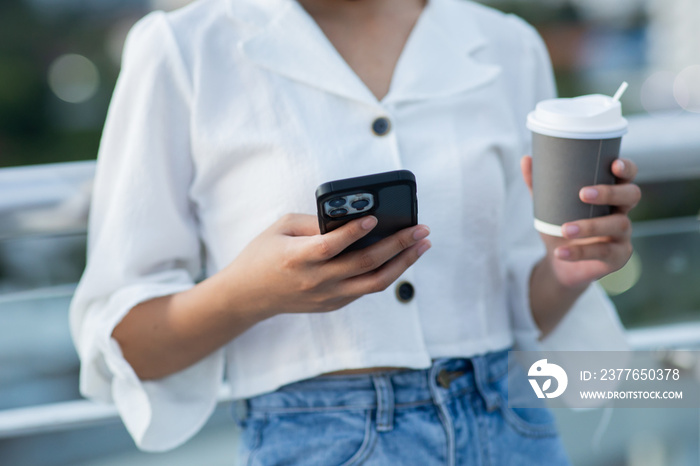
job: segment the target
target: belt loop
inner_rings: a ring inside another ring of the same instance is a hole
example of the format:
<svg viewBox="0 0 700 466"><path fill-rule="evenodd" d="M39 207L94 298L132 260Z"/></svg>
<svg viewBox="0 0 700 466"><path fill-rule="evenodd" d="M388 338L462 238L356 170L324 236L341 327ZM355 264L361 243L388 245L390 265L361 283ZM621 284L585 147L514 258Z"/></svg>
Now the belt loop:
<svg viewBox="0 0 700 466"><path fill-rule="evenodd" d="M474 370L474 376L477 389L485 403L486 409L490 412L498 408L500 404L500 396L496 391L492 390L488 387L489 369L486 358L482 356L476 356L471 359Z"/></svg>
<svg viewBox="0 0 700 466"><path fill-rule="evenodd" d="M249 413L249 402L245 399L241 399L239 400L233 400L231 407L231 413L237 425L242 428L245 428L248 419Z"/></svg>
<svg viewBox="0 0 700 466"><path fill-rule="evenodd" d="M382 432L390 431L393 429L394 411L394 406L395 402L392 383L388 375L382 375L374 374L372 378L375 388L377 396L376 427L377 431Z"/></svg>

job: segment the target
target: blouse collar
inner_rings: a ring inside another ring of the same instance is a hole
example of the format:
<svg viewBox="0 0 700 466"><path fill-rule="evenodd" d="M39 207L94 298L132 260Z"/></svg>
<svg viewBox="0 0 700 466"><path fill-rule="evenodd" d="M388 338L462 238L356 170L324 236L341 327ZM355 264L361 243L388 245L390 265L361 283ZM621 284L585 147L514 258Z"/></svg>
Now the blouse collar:
<svg viewBox="0 0 700 466"><path fill-rule="evenodd" d="M332 45L320 28L296 0L229 0L229 15L234 21L241 22L250 27L251 33L245 36L237 45L244 55L255 64L290 78L334 94L375 106L380 103ZM381 100L383 104L443 97L476 88L493 80L500 72L499 66L478 62L472 54L489 44L470 14L468 3L457 0L429 0L409 37L397 64L388 94Z"/></svg>

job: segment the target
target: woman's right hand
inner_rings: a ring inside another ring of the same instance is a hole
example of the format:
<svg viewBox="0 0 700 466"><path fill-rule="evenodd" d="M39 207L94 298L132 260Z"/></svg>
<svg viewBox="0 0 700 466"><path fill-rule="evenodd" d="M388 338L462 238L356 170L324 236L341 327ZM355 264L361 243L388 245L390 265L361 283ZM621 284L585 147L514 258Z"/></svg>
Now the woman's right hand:
<svg viewBox="0 0 700 466"><path fill-rule="evenodd" d="M141 379L156 379L170 375L192 365L259 322L280 313L301 313L333 311L366 294L381 291L390 285L431 246L426 238L430 229L422 225L405 229L366 248L337 256L348 246L371 231L378 221L373 216L357 219L325 235L320 235L316 216L294 214L285 216L258 236L224 269L185 291L148 300L135 306L115 328L112 334L119 344L126 359Z"/></svg>
<svg viewBox="0 0 700 466"><path fill-rule="evenodd" d="M344 249L370 232L377 225L377 219L371 215L357 219L321 236L316 216L300 214L288 214L276 222L252 241L230 265L217 274L223 294L231 298L230 307L240 309L241 305L262 319L281 313L298 313L325 312L338 309L366 294L382 291L389 286L431 246L426 238L430 232L427 226L419 225L405 229L366 248L339 255Z"/></svg>

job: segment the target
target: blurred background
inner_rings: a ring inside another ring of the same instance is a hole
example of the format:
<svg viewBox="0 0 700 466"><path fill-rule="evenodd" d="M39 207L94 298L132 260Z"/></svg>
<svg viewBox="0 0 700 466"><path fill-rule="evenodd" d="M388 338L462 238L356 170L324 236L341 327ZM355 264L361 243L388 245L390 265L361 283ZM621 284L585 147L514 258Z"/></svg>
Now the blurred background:
<svg viewBox="0 0 700 466"><path fill-rule="evenodd" d="M95 157L111 93L119 70L121 51L126 34L135 21L154 9L171 10L190 2L183 0L1 0L0 5L0 465L230 464L230 454L235 445L235 432L223 403L209 424L191 443L167 455L140 454L110 410L76 418L78 360L70 341L67 318L68 303L85 263L85 224ZM645 199L633 213L635 254L624 269L602 283L617 306L634 346L639 349L698 348L700 344L700 250L698 219L700 204L700 0L494 0L481 2L523 17L541 31L554 63L560 97L594 93L613 94L623 80L631 84L622 101L632 129L623 142L623 155L637 161ZM608 409L585 412L557 412L565 442L576 465L700 465L700 417L697 410L636 410ZM676 364L666 358L660 357L660 364Z"/></svg>

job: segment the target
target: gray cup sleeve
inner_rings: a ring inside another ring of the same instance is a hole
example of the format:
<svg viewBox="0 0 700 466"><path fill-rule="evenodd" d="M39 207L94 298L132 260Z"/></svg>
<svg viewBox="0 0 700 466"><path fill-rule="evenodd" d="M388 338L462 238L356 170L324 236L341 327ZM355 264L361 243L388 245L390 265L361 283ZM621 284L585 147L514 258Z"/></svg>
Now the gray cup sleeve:
<svg viewBox="0 0 700 466"><path fill-rule="evenodd" d="M615 184L615 178L612 172L612 163L618 158L621 144L621 137L612 139L580 140L559 138L533 133L533 195L535 220L551 226L559 226L571 221L609 215L612 207L605 205L593 205L582 202L579 197L579 192L583 187L601 184Z"/></svg>

